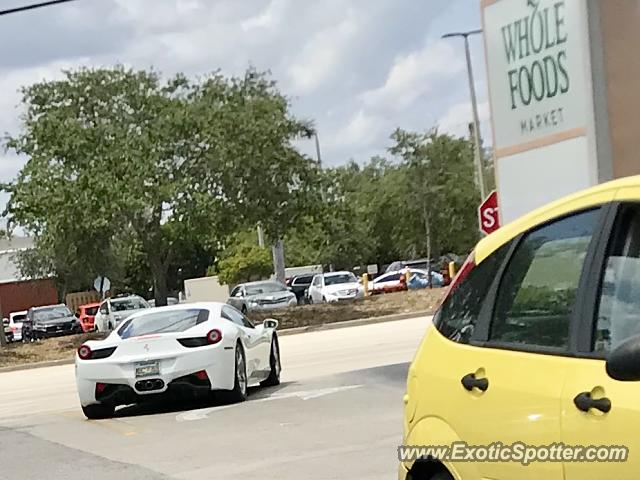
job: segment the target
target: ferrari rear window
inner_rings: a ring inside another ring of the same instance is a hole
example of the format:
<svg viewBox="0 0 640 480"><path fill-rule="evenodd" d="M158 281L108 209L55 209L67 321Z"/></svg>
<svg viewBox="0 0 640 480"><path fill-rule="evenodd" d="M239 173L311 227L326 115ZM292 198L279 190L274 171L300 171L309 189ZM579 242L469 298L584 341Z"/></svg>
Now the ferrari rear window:
<svg viewBox="0 0 640 480"><path fill-rule="evenodd" d="M118 331L118 335L124 339L140 336L165 333L178 332L182 332L208 320L209 316L209 310L203 309L181 309L177 310L167 309L168 310L150 311L148 313L126 320Z"/></svg>

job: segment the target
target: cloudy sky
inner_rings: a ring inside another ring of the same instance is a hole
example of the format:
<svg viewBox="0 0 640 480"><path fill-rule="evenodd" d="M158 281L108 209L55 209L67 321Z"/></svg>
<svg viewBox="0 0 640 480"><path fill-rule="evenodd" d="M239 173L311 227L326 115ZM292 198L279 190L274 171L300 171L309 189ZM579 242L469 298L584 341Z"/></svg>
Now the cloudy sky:
<svg viewBox="0 0 640 480"><path fill-rule="evenodd" d="M0 18L0 132L17 133L20 128L19 87L61 75L60 70L88 65L107 66L119 63L139 68L153 67L167 74L181 71L193 76L219 69L228 74L241 74L249 65L272 72L282 91L291 98L295 114L313 120L318 128L324 164L337 165L352 159L361 162L376 154L384 154L389 144L388 136L397 127L422 131L438 124L442 130L464 136L471 114L462 40L439 38L448 31L478 28L480 24L479 2L474 0L84 0ZM484 137L489 137L487 93L482 44L479 38L471 42ZM13 179L25 161L9 153L0 155L0 182ZM1 0L0 7L7 8L31 3L35 0ZM313 142L300 142L300 149L314 156Z"/></svg>

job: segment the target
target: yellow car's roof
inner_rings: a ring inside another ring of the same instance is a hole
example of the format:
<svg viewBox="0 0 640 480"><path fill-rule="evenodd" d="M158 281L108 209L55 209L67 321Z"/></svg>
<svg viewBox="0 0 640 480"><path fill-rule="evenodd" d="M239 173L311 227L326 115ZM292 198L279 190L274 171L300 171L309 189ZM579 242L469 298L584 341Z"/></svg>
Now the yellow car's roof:
<svg viewBox="0 0 640 480"><path fill-rule="evenodd" d="M624 199L636 198L640 200L640 175L619 179L598 185L569 195L532 211L500 228L495 232L480 240L476 246L474 253L476 263L480 262L498 248L518 235L536 226L554 218L576 211L610 202L617 198Z"/></svg>

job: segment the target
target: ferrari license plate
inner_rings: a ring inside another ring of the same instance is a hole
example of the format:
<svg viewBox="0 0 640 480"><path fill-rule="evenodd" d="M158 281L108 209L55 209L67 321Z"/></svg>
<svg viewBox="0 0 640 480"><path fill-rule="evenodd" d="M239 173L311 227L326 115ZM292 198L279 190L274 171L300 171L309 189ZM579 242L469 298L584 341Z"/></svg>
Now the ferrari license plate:
<svg viewBox="0 0 640 480"><path fill-rule="evenodd" d="M143 362L135 364L135 372L136 378L152 376L160 374L159 366L159 362L155 361L151 361L149 362Z"/></svg>

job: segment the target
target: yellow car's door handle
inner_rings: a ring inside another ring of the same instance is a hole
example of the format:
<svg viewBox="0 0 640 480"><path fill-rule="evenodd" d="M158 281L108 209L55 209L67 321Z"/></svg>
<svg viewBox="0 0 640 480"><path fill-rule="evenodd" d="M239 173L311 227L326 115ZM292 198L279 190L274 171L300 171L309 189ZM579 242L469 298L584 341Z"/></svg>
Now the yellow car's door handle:
<svg viewBox="0 0 640 480"><path fill-rule="evenodd" d="M611 409L611 401L606 397L598 399L593 399L590 392L583 392L574 397L574 404L580 411L587 412L591 409L596 409L604 413L608 413Z"/></svg>
<svg viewBox="0 0 640 480"><path fill-rule="evenodd" d="M462 378L461 382L463 386L466 390L471 391L476 388L484 392L488 389L489 385L489 380L486 378L476 378L475 373L469 373Z"/></svg>

